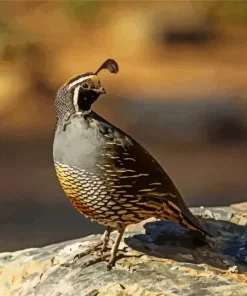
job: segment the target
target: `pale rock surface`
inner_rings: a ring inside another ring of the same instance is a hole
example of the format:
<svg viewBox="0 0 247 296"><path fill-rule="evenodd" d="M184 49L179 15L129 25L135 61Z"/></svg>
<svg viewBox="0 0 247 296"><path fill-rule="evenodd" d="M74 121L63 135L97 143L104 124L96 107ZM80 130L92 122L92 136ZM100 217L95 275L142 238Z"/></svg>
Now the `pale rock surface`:
<svg viewBox="0 0 247 296"><path fill-rule="evenodd" d="M76 295L85 296L173 296L175 295L204 296L238 296L247 295L247 220L245 211L236 211L233 206L222 208L196 208L191 210L196 214L202 217L201 221L209 231L216 236L210 240L210 246L198 246L190 233L171 223L151 219L142 223L128 227L123 241L120 245L120 255L115 267L110 271L106 271L106 263L102 262L82 269L81 264L92 255L76 260L72 267L66 267L62 265L71 261L75 255L85 250L100 239L100 235L94 235L84 238L35 249L28 249L11 253L0 253L0 295L7 296L46 296ZM116 235L115 231L112 236Z"/></svg>

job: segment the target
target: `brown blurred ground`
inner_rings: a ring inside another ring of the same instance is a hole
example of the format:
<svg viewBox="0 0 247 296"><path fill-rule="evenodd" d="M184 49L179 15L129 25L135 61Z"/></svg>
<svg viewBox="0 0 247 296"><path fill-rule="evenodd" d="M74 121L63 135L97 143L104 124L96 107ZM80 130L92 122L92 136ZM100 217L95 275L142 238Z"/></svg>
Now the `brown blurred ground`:
<svg viewBox="0 0 247 296"><path fill-rule="evenodd" d="M52 145L55 120L53 102L57 88L72 75L95 70L107 58L111 57L117 60L120 66L120 73L114 77L103 71L100 80L109 93L109 97L101 97L94 107L101 115L139 140L161 163L173 179L189 205L222 205L246 200L247 151L246 146L247 58L247 4L243 2L228 3L208 2L140 2L105 2L53 1L49 2L0 2L0 9L0 103L1 168L0 207L0 251L41 245L101 231L103 228L86 220L74 210L64 196L56 180L52 160Z"/></svg>

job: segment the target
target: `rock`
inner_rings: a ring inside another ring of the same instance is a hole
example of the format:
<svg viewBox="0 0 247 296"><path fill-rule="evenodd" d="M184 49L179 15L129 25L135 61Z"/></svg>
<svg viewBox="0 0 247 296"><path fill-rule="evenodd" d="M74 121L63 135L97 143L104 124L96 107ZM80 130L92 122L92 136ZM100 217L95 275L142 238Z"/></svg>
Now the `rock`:
<svg viewBox="0 0 247 296"><path fill-rule="evenodd" d="M101 262L82 269L81 266L84 261L90 259L92 255L77 260L69 267L65 267L73 260L74 256L86 250L93 244L99 240L100 235L94 235L84 238L35 249L28 249L10 253L0 253L0 295L18 295L22 296L45 295L51 296L64 295L101 296L105 295L118 296L136 296L209 295L247 295L247 227L232 223L234 217L240 217L241 214L230 208L196 208L191 211L209 219L199 218L208 230L212 231L217 235L208 240L208 244L199 246L190 232L169 222L158 221L151 219L128 228L125 234L124 240L120 245L119 257L114 268L110 271L106 271L106 262ZM116 237L116 232L112 232L112 237ZM242 224L241 218L237 221Z"/></svg>
<svg viewBox="0 0 247 296"><path fill-rule="evenodd" d="M94 296L92 295L102 296L110 296L108 295L115 296L126 296L130 295L143 296L164 296L167 294L161 293L157 293L148 291L144 289L137 284L122 286L124 285L114 283L110 283L105 286L99 290L95 290L95 291L89 293L88 296Z"/></svg>
<svg viewBox="0 0 247 296"><path fill-rule="evenodd" d="M235 210L239 212L243 212L247 214L247 202L243 202L243 203L232 204L231 207Z"/></svg>

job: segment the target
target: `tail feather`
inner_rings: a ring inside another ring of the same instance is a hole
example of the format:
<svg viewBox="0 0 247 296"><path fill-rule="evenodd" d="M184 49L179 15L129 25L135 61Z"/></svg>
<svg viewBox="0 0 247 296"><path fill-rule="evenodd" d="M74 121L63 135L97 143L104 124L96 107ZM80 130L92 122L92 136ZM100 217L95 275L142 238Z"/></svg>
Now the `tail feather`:
<svg viewBox="0 0 247 296"><path fill-rule="evenodd" d="M186 207L186 209L183 209L181 212L182 215L184 219L182 221L182 225L192 230L200 232L204 237L207 235L211 237L212 237L212 233L211 235L200 222L197 217L192 214L190 210Z"/></svg>
<svg viewBox="0 0 247 296"><path fill-rule="evenodd" d="M171 221L175 223L183 226L191 230L201 234L204 237L208 235L208 236L212 237L213 235L208 232L205 228L200 222L198 218L192 214L192 213L186 205L180 195L178 191L177 190L176 194L171 195L167 194L164 195L151 193L153 200L154 200L158 201L159 205L162 205L162 213L160 218L162 219ZM150 204L150 200L148 200L146 204Z"/></svg>
<svg viewBox="0 0 247 296"><path fill-rule="evenodd" d="M211 237L212 237L212 234L211 234L204 228L196 217L191 213L190 218L189 218L186 216L184 216L184 221L186 221L187 222L183 225L186 227L192 230L199 232L205 237L207 235Z"/></svg>
<svg viewBox="0 0 247 296"><path fill-rule="evenodd" d="M201 233L204 237L207 235L211 237L212 237L212 233L211 235L200 222L196 216L194 216L182 200L181 200L179 206L170 201L167 202L169 203L165 205L164 212L165 212L169 215L169 219L168 219L193 231Z"/></svg>

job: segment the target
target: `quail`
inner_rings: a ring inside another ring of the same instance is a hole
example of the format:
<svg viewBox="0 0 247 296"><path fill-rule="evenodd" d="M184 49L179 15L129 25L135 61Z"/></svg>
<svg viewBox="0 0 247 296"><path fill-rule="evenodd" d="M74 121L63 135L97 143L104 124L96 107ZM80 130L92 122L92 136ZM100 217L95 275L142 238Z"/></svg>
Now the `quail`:
<svg viewBox="0 0 247 296"><path fill-rule="evenodd" d="M76 210L87 217L107 227L101 241L97 246L102 245L102 250L106 250L111 230L117 230L118 234L110 252L110 259L108 263L109 270L115 263L118 247L125 229L127 225L139 222L151 217L174 222L187 228L195 233L201 234L203 238L209 234L194 215L189 210L172 181L158 162L138 143L131 137L107 121L91 110L92 104L98 99L101 94L106 94L105 90L101 85L98 74L103 68L113 73L117 73L119 69L118 64L113 59L107 59L95 73L89 72L72 78L58 90L55 100L55 108L57 121L53 146L54 163L57 177L67 197Z"/></svg>

